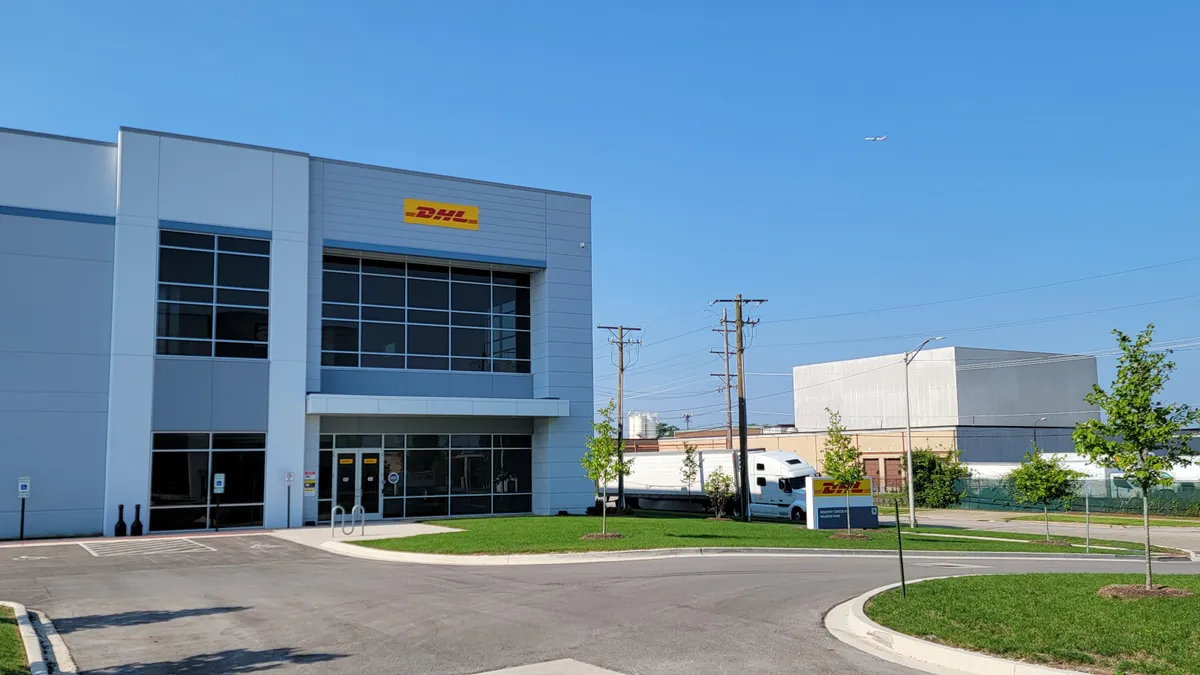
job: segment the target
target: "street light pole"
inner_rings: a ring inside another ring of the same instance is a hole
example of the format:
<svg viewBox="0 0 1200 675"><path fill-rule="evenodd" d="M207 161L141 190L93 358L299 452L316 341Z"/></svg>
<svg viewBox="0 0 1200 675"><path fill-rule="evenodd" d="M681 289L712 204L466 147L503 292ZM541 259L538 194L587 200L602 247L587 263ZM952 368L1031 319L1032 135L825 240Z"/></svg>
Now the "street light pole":
<svg viewBox="0 0 1200 675"><path fill-rule="evenodd" d="M909 522L910 528L916 528L914 476L914 472L912 452L912 435L911 408L909 386L908 366L921 350L930 342L943 339L942 336L928 338L911 352L906 352L904 356L904 373L906 416L906 430L905 437L906 445L907 479L909 515Z"/></svg>
<svg viewBox="0 0 1200 675"><path fill-rule="evenodd" d="M1037 447L1037 425L1042 422L1047 421L1047 417L1043 416L1033 424L1033 445L1036 450Z"/></svg>

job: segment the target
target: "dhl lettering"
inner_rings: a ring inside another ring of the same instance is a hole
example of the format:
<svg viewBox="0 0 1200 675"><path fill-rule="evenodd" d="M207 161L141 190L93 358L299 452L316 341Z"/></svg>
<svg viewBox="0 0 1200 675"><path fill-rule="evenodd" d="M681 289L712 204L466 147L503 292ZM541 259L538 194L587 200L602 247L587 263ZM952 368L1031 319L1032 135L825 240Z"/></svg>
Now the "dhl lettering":
<svg viewBox="0 0 1200 675"><path fill-rule="evenodd" d="M838 486L834 481L822 481L819 496L832 496L845 495L848 489ZM864 481L857 481L848 488L851 495L860 495L869 494L869 485Z"/></svg>
<svg viewBox="0 0 1200 675"><path fill-rule="evenodd" d="M479 207L440 203L421 200L405 199L405 222L410 223L473 230L479 230Z"/></svg>

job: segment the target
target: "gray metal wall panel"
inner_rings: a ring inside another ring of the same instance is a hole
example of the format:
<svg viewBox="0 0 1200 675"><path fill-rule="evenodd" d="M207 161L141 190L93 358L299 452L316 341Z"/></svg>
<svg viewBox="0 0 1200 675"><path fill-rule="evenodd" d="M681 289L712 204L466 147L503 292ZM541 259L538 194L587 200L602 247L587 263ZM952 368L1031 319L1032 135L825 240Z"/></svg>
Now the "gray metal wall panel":
<svg viewBox="0 0 1200 675"><path fill-rule="evenodd" d="M307 392L321 392L321 306L323 287L322 265L323 253L323 224L324 162L311 161L309 165L309 244L308 297L307 354L306 385Z"/></svg>
<svg viewBox="0 0 1200 675"><path fill-rule="evenodd" d="M384 396L465 397L494 398L532 398L532 375L482 373L364 370L327 368L321 371L322 393L337 394Z"/></svg>
<svg viewBox="0 0 1200 675"><path fill-rule="evenodd" d="M265 432L267 428L269 365L263 361L160 357L155 359L153 423L154 431L240 431Z"/></svg>
<svg viewBox="0 0 1200 675"><path fill-rule="evenodd" d="M321 164L320 199L313 201L321 220L323 238L374 244L422 248L446 252L519 258L544 261L546 257L546 221L545 194L540 192L431 177L313 159L313 165ZM406 197L479 206L480 210L480 229L473 231L404 223L403 202Z"/></svg>
<svg viewBox="0 0 1200 675"><path fill-rule="evenodd" d="M214 360L213 367L212 412L212 431L267 431L269 394L269 364L264 361L236 360Z"/></svg>
<svg viewBox="0 0 1200 675"><path fill-rule="evenodd" d="M111 321L114 229L111 225L0 215L0 312L4 328L0 332L0 428L5 429L5 441L0 446L0 485L10 486L22 475L33 479L33 493L27 504L26 536L99 534L101 528L104 490ZM17 536L19 503L12 498L0 500L0 539Z"/></svg>
<svg viewBox="0 0 1200 675"><path fill-rule="evenodd" d="M154 391L152 425L153 431L210 431L212 426L213 364L211 359L171 358L156 358L154 369Z"/></svg>
<svg viewBox="0 0 1200 675"><path fill-rule="evenodd" d="M983 427L959 426L956 431L959 448L961 452L960 460L964 462L1021 462L1025 454L1032 449L1034 435L1032 427ZM1075 449L1071 436L1074 428L1044 427L1037 428L1037 444L1046 454L1057 454L1074 453Z"/></svg>

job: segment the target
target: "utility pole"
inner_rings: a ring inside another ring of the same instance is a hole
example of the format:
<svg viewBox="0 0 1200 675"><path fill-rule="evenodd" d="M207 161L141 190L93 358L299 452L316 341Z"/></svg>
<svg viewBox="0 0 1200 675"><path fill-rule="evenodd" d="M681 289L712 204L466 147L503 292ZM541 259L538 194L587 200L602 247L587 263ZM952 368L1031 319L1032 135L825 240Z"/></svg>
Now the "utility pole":
<svg viewBox="0 0 1200 675"><path fill-rule="evenodd" d="M739 430L740 498L743 521L749 521L750 489L748 474L748 459L747 416L744 371L744 326L748 323L753 326L758 320L745 321L743 315L743 304L748 303L763 304L767 299L743 299L742 294L737 294L734 299L719 299L713 302L730 303L735 304L735 318L738 398Z"/></svg>
<svg viewBox="0 0 1200 675"><path fill-rule="evenodd" d="M640 331L640 327L630 327L622 325L611 326L597 325L597 329L608 330L612 335L608 342L617 346L618 352L617 421L617 435L618 461L623 463L623 427L624 423L623 406L623 380L625 368L624 357L624 350L627 345L641 344L640 340L628 340L625 335L627 331L631 332ZM624 475L618 475L617 511L623 512L625 507L624 482ZM602 507L607 509L607 503Z"/></svg>
<svg viewBox="0 0 1200 675"><path fill-rule="evenodd" d="M710 350L710 352L722 356L724 361L724 373L710 374L716 377L723 377L726 406L726 448L732 450L733 446L732 434L733 432L732 413L730 361L729 324L727 312L727 308L722 308L721 328L716 328L712 330L723 334L723 350Z"/></svg>

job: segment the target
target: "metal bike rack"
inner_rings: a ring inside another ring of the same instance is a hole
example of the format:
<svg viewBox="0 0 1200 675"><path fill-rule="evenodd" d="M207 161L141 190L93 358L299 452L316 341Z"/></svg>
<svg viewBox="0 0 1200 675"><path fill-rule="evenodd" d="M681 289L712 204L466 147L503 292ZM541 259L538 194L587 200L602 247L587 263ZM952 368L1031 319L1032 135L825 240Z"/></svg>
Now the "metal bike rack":
<svg viewBox="0 0 1200 675"><path fill-rule="evenodd" d="M365 509L360 505L356 505L352 508L348 517L343 507L339 505L334 507L331 513L331 538L336 538L339 526L343 535L348 536L352 536L356 527L355 523L357 519L360 535L365 535ZM340 527L338 519L339 513L341 516L341 522ZM346 526L347 518L349 522L349 527Z"/></svg>

